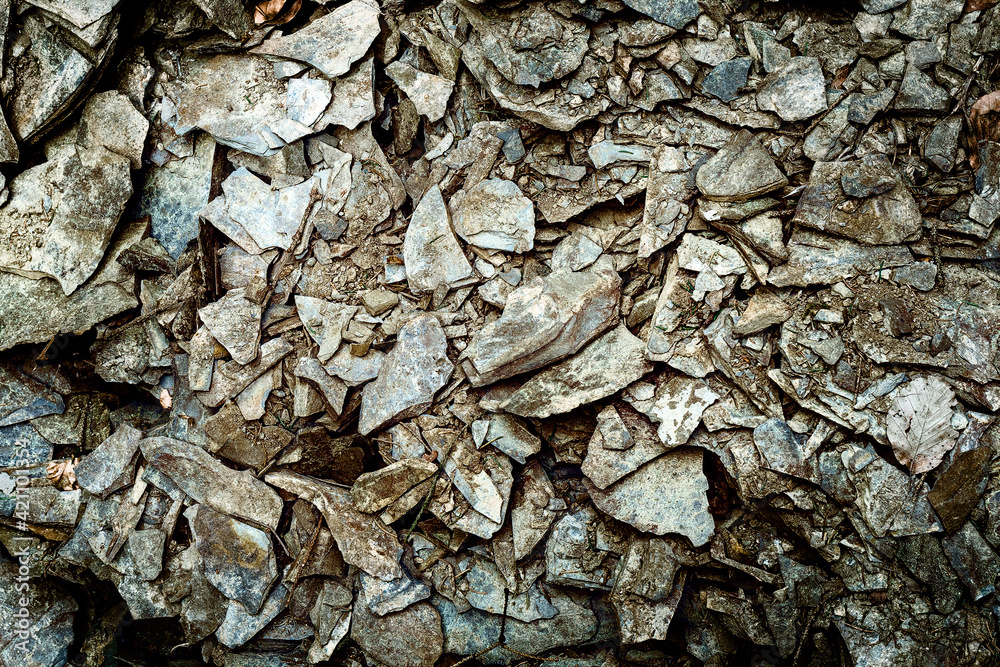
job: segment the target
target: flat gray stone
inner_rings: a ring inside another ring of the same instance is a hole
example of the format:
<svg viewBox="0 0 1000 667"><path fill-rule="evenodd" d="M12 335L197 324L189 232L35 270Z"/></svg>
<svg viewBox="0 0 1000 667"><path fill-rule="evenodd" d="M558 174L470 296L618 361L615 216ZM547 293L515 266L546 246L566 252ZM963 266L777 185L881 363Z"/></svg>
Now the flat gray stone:
<svg viewBox="0 0 1000 667"><path fill-rule="evenodd" d="M634 335L622 324L591 343L575 356L534 376L500 406L504 410L524 417L541 418L563 413L614 394L653 370L653 364L645 359L645 343Z"/></svg>
<svg viewBox="0 0 1000 667"><path fill-rule="evenodd" d="M276 530L284 505L276 492L247 471L236 471L225 466L204 449L184 441L163 437L153 437L141 440L139 446L149 467L165 475L193 499L219 512Z"/></svg>
<svg viewBox="0 0 1000 667"><path fill-rule="evenodd" d="M743 130L732 141L724 146L698 170L696 180L698 188L708 199L720 201L742 201L765 194L788 184L788 180L778 168L770 155L753 134Z"/></svg>
<svg viewBox="0 0 1000 667"><path fill-rule="evenodd" d="M447 342L442 327L434 315L422 314L406 322L398 332L396 344L386 357L380 369L378 378L365 387L362 398L358 430L363 436L422 413L432 405L435 393L443 387L453 372L454 366L447 357Z"/></svg>
<svg viewBox="0 0 1000 667"><path fill-rule="evenodd" d="M702 83L702 90L707 93L725 102L732 102L739 94L739 90L746 85L752 59L748 57L742 57L725 61L714 67L705 77Z"/></svg>
<svg viewBox="0 0 1000 667"><path fill-rule="evenodd" d="M410 65L397 60L385 68L386 73L406 95L414 105L418 113L427 117L431 122L440 120L447 110L447 104L454 88L454 82L439 76L420 71Z"/></svg>
<svg viewBox="0 0 1000 667"><path fill-rule="evenodd" d="M261 610L265 599L278 574L275 556L269 535L265 532L213 510L205 505L195 505L185 512L194 537L196 547L204 562L204 573L208 581L228 598L240 602L250 614L256 614Z"/></svg>
<svg viewBox="0 0 1000 667"><path fill-rule="evenodd" d="M810 118L824 111L827 107L825 82L819 60L813 57L791 57L772 69L757 91L757 102L760 109L777 113L784 121L793 122Z"/></svg>
<svg viewBox="0 0 1000 667"><path fill-rule="evenodd" d="M708 483L703 471L703 453L701 449L684 448L669 452L604 490L598 488L585 479L592 501L599 510L642 531L656 534L677 533L688 536L696 547L707 543L714 533L715 523L708 511L707 491Z"/></svg>
<svg viewBox="0 0 1000 667"><path fill-rule="evenodd" d="M440 614L429 602L420 602L400 611L382 616L378 616L371 612L363 592L354 607L350 635L366 654L386 667L432 667L442 654L444 641Z"/></svg>
<svg viewBox="0 0 1000 667"><path fill-rule="evenodd" d="M861 243L872 245L896 245L921 231L922 220L917 204L900 177L883 156L871 154L859 160L848 162L815 162L807 187L800 197L793 222L799 225L850 238Z"/></svg>
<svg viewBox="0 0 1000 667"><path fill-rule="evenodd" d="M132 191L128 162L125 158L89 167L82 163L75 150L59 153L54 159L24 171L9 183L10 198L0 210L0 234L6 241L0 248L0 269L25 272L36 277L43 275L55 277L68 297L97 270Z"/></svg>
<svg viewBox="0 0 1000 667"><path fill-rule="evenodd" d="M465 353L467 375L474 386L480 386L542 367L576 352L615 323L618 313L621 280L610 264L602 259L586 270L578 272L558 271L543 278L539 276L509 294L501 318L483 327L470 341Z"/></svg>
<svg viewBox="0 0 1000 667"><path fill-rule="evenodd" d="M884 269L907 266L915 261L907 246L867 246L846 239L824 235L807 229L799 229L794 232L788 244L789 258L785 264L774 267L768 276L768 283L777 287L787 287L793 285L803 287L815 284L832 284L863 274L872 274Z"/></svg>
<svg viewBox="0 0 1000 667"><path fill-rule="evenodd" d="M657 436L656 429L646 417L627 406L619 404L606 406L597 416L597 427L589 442L586 456L580 469L598 489L604 489L667 451L669 447L663 444Z"/></svg>
<svg viewBox="0 0 1000 667"><path fill-rule="evenodd" d="M362 58L380 32L378 16L380 12L376 3L370 0L352 0L289 35L273 37L251 51L256 54L305 62L315 67L329 77L337 77L347 73L352 63Z"/></svg>
<svg viewBox="0 0 1000 667"><path fill-rule="evenodd" d="M433 292L440 284L451 288L467 284L474 276L473 270L452 230L449 213L438 186L434 185L422 198L414 211L409 224L403 246L403 255L409 287L415 292Z"/></svg>
<svg viewBox="0 0 1000 667"><path fill-rule="evenodd" d="M10 363L2 363L0 367L0 427L14 424L47 415L63 413L65 405L62 397L34 378L24 374Z"/></svg>
<svg viewBox="0 0 1000 667"><path fill-rule="evenodd" d="M482 181L467 191L459 191L450 202L456 232L467 242L480 247L518 253L528 252L534 247L535 225L534 205L512 181L494 178Z"/></svg>
<svg viewBox="0 0 1000 667"><path fill-rule="evenodd" d="M936 83L932 77L913 66L908 66L905 71L903 79L895 99L894 108L899 111L912 112L940 113L948 110L951 98L947 91Z"/></svg>
<svg viewBox="0 0 1000 667"><path fill-rule="evenodd" d="M698 17L700 10L696 0L627 0L625 4L635 10L642 13L659 22L679 30Z"/></svg>
<svg viewBox="0 0 1000 667"><path fill-rule="evenodd" d="M247 365L259 355L260 344L262 308L260 304L252 302L244 296L245 289L231 290L218 300L205 306L198 311L199 316L214 339L224 346L236 362Z"/></svg>
<svg viewBox="0 0 1000 667"><path fill-rule="evenodd" d="M114 433L79 462L75 467L75 473L80 486L95 495L103 498L133 481L134 473L134 462L142 432L127 424L122 424Z"/></svg>
<svg viewBox="0 0 1000 667"><path fill-rule="evenodd" d="M150 165L145 172L145 178L139 203L139 215L150 215L153 238L159 241L175 260L191 240L197 238L200 229L198 213L207 205L212 181L212 167L214 159L216 144L210 135L200 133L195 140L194 153L188 157L172 160L161 166Z"/></svg>
<svg viewBox="0 0 1000 667"><path fill-rule="evenodd" d="M896 13L892 25L892 29L914 39L930 39L939 33L947 30L948 25L960 18L965 4L964 0L910 0L904 9Z"/></svg>

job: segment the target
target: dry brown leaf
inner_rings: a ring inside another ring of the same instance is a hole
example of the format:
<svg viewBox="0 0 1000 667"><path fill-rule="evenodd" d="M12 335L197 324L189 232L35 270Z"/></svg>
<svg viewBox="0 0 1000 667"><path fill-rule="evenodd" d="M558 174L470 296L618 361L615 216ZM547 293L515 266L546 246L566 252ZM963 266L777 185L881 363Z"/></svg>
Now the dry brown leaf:
<svg viewBox="0 0 1000 667"><path fill-rule="evenodd" d="M911 474L918 474L931 470L940 464L945 454L954 447L959 433L951 427L952 408L956 401L954 392L945 382L936 377L918 377L901 389L893 402L888 414L886 424L886 434L899 461L910 469Z"/></svg>
<svg viewBox="0 0 1000 667"><path fill-rule="evenodd" d="M302 4L302 0L294 0L290 3L286 0L264 0L257 4L254 11L254 23L257 25L281 25L289 22L296 16Z"/></svg>
<svg viewBox="0 0 1000 667"><path fill-rule="evenodd" d="M982 97L974 103L969 112L970 138L973 150L970 159L971 166L975 169L979 167L979 158L978 143L984 141L1000 141L1000 91L995 91Z"/></svg>
<svg viewBox="0 0 1000 667"><path fill-rule="evenodd" d="M62 490L67 491L77 488L74 468L80 461L80 457L75 458L49 462L46 471L48 480L53 480L53 485Z"/></svg>
<svg viewBox="0 0 1000 667"><path fill-rule="evenodd" d="M967 0L964 10L965 13L970 13L987 9L997 4L1000 0Z"/></svg>

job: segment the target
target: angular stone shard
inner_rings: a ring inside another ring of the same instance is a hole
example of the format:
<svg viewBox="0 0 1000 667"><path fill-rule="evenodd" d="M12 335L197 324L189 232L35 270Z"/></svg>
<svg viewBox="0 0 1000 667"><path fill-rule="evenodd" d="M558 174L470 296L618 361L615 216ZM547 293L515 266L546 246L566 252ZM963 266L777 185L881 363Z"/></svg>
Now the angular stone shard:
<svg viewBox="0 0 1000 667"><path fill-rule="evenodd" d="M793 311L778 295L771 291L758 290L750 299L745 310L740 315L739 321L733 329L733 334L740 337L752 335L763 331L769 327L786 321L793 315Z"/></svg>
<svg viewBox="0 0 1000 667"><path fill-rule="evenodd" d="M788 59L772 69L757 91L757 102L760 109L777 113L784 121L793 122L813 117L827 108L825 82L818 58L801 56Z"/></svg>
<svg viewBox="0 0 1000 667"><path fill-rule="evenodd" d="M447 110L447 104L454 87L454 82L439 76L421 71L406 63L395 61L385 68L386 73L406 95L413 103L418 113L426 117L431 121L436 121L442 118Z"/></svg>
<svg viewBox="0 0 1000 667"><path fill-rule="evenodd" d="M355 506L359 511L371 514L379 512L438 471L438 465L419 458L407 458L393 463L376 471L364 473L358 477L351 489L351 493Z"/></svg>
<svg viewBox="0 0 1000 667"><path fill-rule="evenodd" d="M653 364L645 359L645 343L631 334L623 324L589 344L574 357L540 373L532 378L502 405L502 409L524 417L543 418L568 412L582 405L599 400L617 392L653 370Z"/></svg>
<svg viewBox="0 0 1000 667"><path fill-rule="evenodd" d="M502 179L488 179L481 182L468 191L460 191L450 202L456 232L467 242L483 248L522 253L530 251L534 247L535 226L534 203L524 195L515 183Z"/></svg>
<svg viewBox="0 0 1000 667"><path fill-rule="evenodd" d="M464 355L467 360L464 368L473 386L481 386L539 368L572 354L613 325L617 319L620 296L621 280L609 261L601 259L591 267L581 272L557 271L543 278L538 277L511 293L499 319L483 327L471 340Z"/></svg>
<svg viewBox="0 0 1000 667"><path fill-rule="evenodd" d="M222 344L239 364L248 364L258 356L260 349L260 325L262 313L261 305L250 301L244 296L245 290L241 289L229 290L221 299L202 308L198 312L200 318L215 340Z"/></svg>
<svg viewBox="0 0 1000 667"><path fill-rule="evenodd" d="M0 247L0 269L32 277L52 276L59 282L65 295L70 295L92 275L99 265L132 190L128 161L124 158L87 167L73 150L58 154L54 159L22 172L9 184L10 198L0 210L0 235L6 240Z"/></svg>
<svg viewBox="0 0 1000 667"><path fill-rule="evenodd" d="M831 284L860 275L877 273L881 270L912 265L915 260L909 249L903 245L881 246L865 246L847 239L828 236L808 229L799 228L794 231L788 244L789 258L787 262L773 268L768 277L768 283L777 287L799 286L803 287L815 284Z"/></svg>
<svg viewBox="0 0 1000 667"><path fill-rule="evenodd" d="M512 538L514 546L514 557L517 562L531 553L544 537L552 523L559 515L550 507L558 497L556 491L544 469L538 462L533 462L524 469L519 485L514 491L511 509Z"/></svg>
<svg viewBox="0 0 1000 667"><path fill-rule="evenodd" d="M770 155L753 134L744 130L703 165L698 171L696 181L699 189L709 200L726 201L742 201L759 196L788 184L787 178L777 167Z"/></svg>
<svg viewBox="0 0 1000 667"><path fill-rule="evenodd" d="M152 237L160 242L174 260L199 233L199 212L207 205L212 181L212 168L216 145L214 139L206 134L199 134L195 140L194 153L188 157L173 160L162 166L151 165L146 170L138 214L151 216Z"/></svg>
<svg viewBox="0 0 1000 667"><path fill-rule="evenodd" d="M61 414L65 408L64 398L34 378L26 375L9 363L2 363L0 367L0 427L15 424L46 415Z"/></svg>
<svg viewBox="0 0 1000 667"><path fill-rule="evenodd" d="M350 492L293 472L281 471L267 474L264 479L270 484L294 494L315 505L323 515L345 561L384 581L396 580L404 574L399 564L402 548L394 532L389 529L376 517L364 514L355 509Z"/></svg>
<svg viewBox="0 0 1000 667"><path fill-rule="evenodd" d="M276 79L272 64L263 58L242 54L224 54L211 57L199 55L185 55L180 64L181 77L165 85L166 100L173 103L166 108L164 119L181 136L197 127L207 132L218 142L258 156L272 155L287 145L315 132L322 121L321 115L311 124L302 123L316 114L304 114L303 97L296 93L296 84L289 88L289 82ZM313 100L312 104L324 108L329 104L330 90L328 81L312 87L315 94L325 94L326 102Z"/></svg>
<svg viewBox="0 0 1000 667"><path fill-rule="evenodd" d="M632 403L636 408L647 415L655 423L660 423L657 432L660 441L670 448L685 444L689 439L698 425L705 410L716 402L720 397L704 380L682 376L677 376L662 384L657 388L649 406Z"/></svg>
<svg viewBox="0 0 1000 667"><path fill-rule="evenodd" d="M814 482L819 481L815 458L810 457L805 444L805 436L800 436L794 433L785 421L773 418L756 428L753 435L754 442L766 466L773 470Z"/></svg>
<svg viewBox="0 0 1000 667"><path fill-rule="evenodd" d="M655 428L647 418L626 404L608 405L597 416L597 427L589 442L586 456L580 469L598 489L604 489L670 449L659 440Z"/></svg>
<svg viewBox="0 0 1000 667"><path fill-rule="evenodd" d="M292 346L282 338L274 338L261 345L260 354L256 360L244 366L235 360L219 364L213 373L209 390L198 394L198 399L208 407L217 407L227 400L237 395L292 351Z"/></svg>
<svg viewBox="0 0 1000 667"><path fill-rule="evenodd" d="M688 536L696 547L707 543L714 533L715 523L708 511L707 489L708 483L702 469L704 452L700 449L685 448L669 452L604 490L599 489L585 479L592 500L597 508L616 519L629 524L642 531L656 534L677 533Z"/></svg>
<svg viewBox="0 0 1000 667"><path fill-rule="evenodd" d="M249 254L256 255L269 248L289 249L313 202L313 193L320 193L318 179L310 179L296 185L276 190L242 166L230 175L222 184L223 195L214 199L200 214L234 241Z"/></svg>
<svg viewBox="0 0 1000 667"><path fill-rule="evenodd" d="M442 654L444 641L440 613L429 602L421 602L395 613L377 616L371 611L363 592L354 607L351 626L351 638L371 657L387 667L432 667Z"/></svg>
<svg viewBox="0 0 1000 667"><path fill-rule="evenodd" d="M414 292L433 292L440 284L452 288L466 284L475 275L451 227L450 217L439 188L436 184L422 198L414 211L404 240L403 253L408 283Z"/></svg>
<svg viewBox="0 0 1000 667"><path fill-rule="evenodd" d="M251 51L256 54L305 62L315 67L329 77L338 77L348 72L352 63L362 58L379 33L379 8L373 0L352 0L291 34L269 39Z"/></svg>
<svg viewBox="0 0 1000 667"><path fill-rule="evenodd" d="M661 23L679 30L698 17L700 10L696 0L627 0L625 4L635 10L644 14Z"/></svg>
<svg viewBox="0 0 1000 667"><path fill-rule="evenodd" d="M396 344L384 360L377 379L366 386L362 395L361 410L358 428L361 434L365 435L422 413L432 404L435 393L444 386L455 368L447 356L447 343L444 332L437 318L429 314L422 314L406 322L398 332Z"/></svg>
<svg viewBox="0 0 1000 667"><path fill-rule="evenodd" d="M903 242L921 231L921 216L913 196L884 156L871 154L860 160L851 162L815 162L807 187L800 197L793 222L808 227L840 236L844 236L868 245L889 245Z"/></svg>
<svg viewBox="0 0 1000 667"><path fill-rule="evenodd" d="M269 535L263 531L219 513L204 505L195 505L185 512L198 550L204 561L204 572L207 580L228 598L240 602L252 615L259 612L270 589L278 574L275 557Z"/></svg>
<svg viewBox="0 0 1000 667"><path fill-rule="evenodd" d="M247 471L236 471L225 466L205 450L187 442L165 437L150 437L140 441L139 446L147 462L148 467L166 476L186 494L196 501L222 513L275 530L281 517L283 505L277 493Z"/></svg>
<svg viewBox="0 0 1000 667"><path fill-rule="evenodd" d="M134 462L142 432L127 424L122 424L116 431L75 466L75 473L80 486L93 494L103 498L133 481L134 473Z"/></svg>

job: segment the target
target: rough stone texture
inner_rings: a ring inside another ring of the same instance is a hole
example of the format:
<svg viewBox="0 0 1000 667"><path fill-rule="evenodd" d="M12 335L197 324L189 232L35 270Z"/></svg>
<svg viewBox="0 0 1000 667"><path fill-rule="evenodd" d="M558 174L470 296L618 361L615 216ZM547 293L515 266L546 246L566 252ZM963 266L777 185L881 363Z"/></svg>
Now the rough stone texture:
<svg viewBox="0 0 1000 667"><path fill-rule="evenodd" d="M186 442L166 437L150 437L140 441L139 446L150 467L166 476L191 498L219 512L276 530L282 509L281 499L271 488L246 471L235 471L221 464L205 450Z"/></svg>
<svg viewBox="0 0 1000 667"><path fill-rule="evenodd" d="M568 412L582 405L596 401L617 392L651 371L654 367L645 358L645 343L632 335L623 324L591 343L574 357L534 376L501 406L504 410L524 417L543 418Z"/></svg>
<svg viewBox="0 0 1000 667"><path fill-rule="evenodd" d="M509 295L502 315L498 320L485 326L472 338L466 351L466 372L474 386L480 386L536 369L574 353L614 324L617 314L621 280L609 265L599 261L592 268L578 272L561 271L530 281Z"/></svg>
<svg viewBox="0 0 1000 667"><path fill-rule="evenodd" d="M692 0L629 0L625 4L663 24L665 24L677 29L681 29L696 18L700 12L698 5Z"/></svg>
<svg viewBox="0 0 1000 667"><path fill-rule="evenodd" d="M615 518L631 525L642 531L657 534L678 533L689 537L695 546L705 544L711 537L716 526L709 512L706 491L709 486L702 470L702 451L698 449L681 449L668 453L644 466L624 479L603 490L588 484L591 498L597 508Z"/></svg>
<svg viewBox="0 0 1000 667"><path fill-rule="evenodd" d="M757 103L761 109L777 113L783 120L791 122L798 121L813 117L827 108L824 79L818 58L800 56L786 60L770 71L757 92Z"/></svg>
<svg viewBox="0 0 1000 667"><path fill-rule="evenodd" d="M473 271L460 246L451 225L449 213L439 188L435 185L426 193L417 206L410 221L403 247L403 256L410 288L417 292L433 291L440 285L451 287L459 286L473 276Z"/></svg>
<svg viewBox="0 0 1000 667"><path fill-rule="evenodd" d="M432 121L440 120L444 115L447 108L447 104L454 87L454 83L444 78L418 70L410 65L397 61L386 67L386 73L392 79L414 104L417 112Z"/></svg>
<svg viewBox="0 0 1000 667"><path fill-rule="evenodd" d="M740 316L739 323L732 329L735 336L746 336L758 333L773 325L782 323L791 317L793 313L792 309L774 292L759 291L752 296L746 308Z"/></svg>
<svg viewBox="0 0 1000 667"><path fill-rule="evenodd" d="M803 191L793 220L798 224L852 239L868 245L892 245L908 239L921 230L921 215L912 196L900 177L882 157L869 156L857 162L818 162L814 165L807 188Z"/></svg>
<svg viewBox="0 0 1000 667"><path fill-rule="evenodd" d="M225 296L199 310L199 316L214 339L224 346L238 363L243 364L251 363L258 355L260 348L260 325L262 310L259 304L249 301L244 295L244 290L230 290Z"/></svg>
<svg viewBox="0 0 1000 667"><path fill-rule="evenodd" d="M720 201L742 201L765 194L788 184L787 179L776 166L774 161L753 134L743 131L730 143L725 146L698 170L696 182L699 190L709 199Z"/></svg>
<svg viewBox="0 0 1000 667"><path fill-rule="evenodd" d="M356 566L367 573L384 581L390 581L403 575L398 560L403 551L394 533L388 530L379 519L362 513L355 509L350 492L293 472L282 471L266 475L265 479L268 483L311 502L322 513L346 563Z"/></svg>
<svg viewBox="0 0 1000 667"><path fill-rule="evenodd" d="M142 438L142 432L127 424L123 424L107 439L85 457L75 468L76 477L81 487L93 494L103 498L133 481L134 472L132 468L139 442Z"/></svg>
<svg viewBox="0 0 1000 667"><path fill-rule="evenodd" d="M441 325L433 315L424 314L416 317L405 323L397 335L397 343L384 360L377 379L365 387L362 398L359 432L365 435L421 413L431 405L435 393L445 385L455 367L446 357L447 345Z"/></svg>
<svg viewBox="0 0 1000 667"><path fill-rule="evenodd" d="M10 583L2 588L0 595L0 617L7 621L0 633L0 661L7 665L21 665L25 667L57 667L66 663L69 657L68 650L74 639L74 621L78 605L71 595L58 585L48 580L32 580L30 584L32 594L26 598L15 583L19 568L13 563L5 561L0 564L0 572ZM27 623L30 634L26 637L16 635L17 615L23 607L28 611ZM27 606L20 601L27 598Z"/></svg>
<svg viewBox="0 0 1000 667"><path fill-rule="evenodd" d="M649 421L625 405L611 405L604 408L597 416L597 427L589 442L586 456L581 467L582 471L598 489L603 489L667 451L669 447L660 442L655 429Z"/></svg>
<svg viewBox="0 0 1000 667"><path fill-rule="evenodd" d="M725 61L716 66L705 78L702 84L703 91L716 97L725 102L730 102L738 96L739 90L747 85L747 79L752 62L752 58L743 57Z"/></svg>
<svg viewBox="0 0 1000 667"><path fill-rule="evenodd" d="M22 172L10 184L10 198L0 210L0 234L7 240L0 249L0 269L25 272L34 277L45 275L55 277L67 297L84 283L97 269L111 240L114 230L132 192L128 163L126 159L86 166L73 151Z"/></svg>
<svg viewBox="0 0 1000 667"><path fill-rule="evenodd" d="M355 607L351 627L351 636L367 654L388 667L431 667L442 654L444 640L442 630L440 613L429 603L423 601L399 612L379 617L371 613L364 599ZM395 639L387 641L391 637Z"/></svg>
<svg viewBox="0 0 1000 667"><path fill-rule="evenodd" d="M535 226L534 205L513 182L501 179L488 179L481 182L468 191L460 191L450 202L456 232L467 242L479 247L521 253L530 251L534 247Z"/></svg>
<svg viewBox="0 0 1000 667"><path fill-rule="evenodd" d="M152 234L175 259L181 254L189 242L197 237L199 230L198 214L208 203L212 174L212 167L216 146L215 142L209 135L199 135L196 140L193 155L177 160L173 160L162 166L152 166L147 170L139 203L139 215L149 215L151 219Z"/></svg>
<svg viewBox="0 0 1000 667"><path fill-rule="evenodd" d="M196 548L203 559L205 576L210 583L228 598L239 602L252 614L258 614L272 585L278 575L275 557L270 538L265 532L219 513L203 505L196 505L185 512L194 535Z"/></svg>
<svg viewBox="0 0 1000 667"><path fill-rule="evenodd" d="M347 73L352 63L361 58L380 32L378 20L379 7L371 0L352 0L290 35L271 38L252 51L257 54L291 59L309 63L329 77L337 77Z"/></svg>

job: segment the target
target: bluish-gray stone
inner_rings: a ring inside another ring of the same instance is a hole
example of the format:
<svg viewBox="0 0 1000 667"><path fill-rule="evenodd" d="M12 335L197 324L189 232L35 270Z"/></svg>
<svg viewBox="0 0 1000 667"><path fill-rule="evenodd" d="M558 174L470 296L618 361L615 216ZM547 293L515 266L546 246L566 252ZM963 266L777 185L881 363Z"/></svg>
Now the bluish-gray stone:
<svg viewBox="0 0 1000 667"><path fill-rule="evenodd" d="M695 0L625 0L625 4L659 22L678 29L682 28L698 17L700 10Z"/></svg>
<svg viewBox="0 0 1000 667"><path fill-rule="evenodd" d="M714 96L725 102L729 102L737 97L740 88L746 85L752 59L748 57L742 57L723 62L718 65L705 77L702 86L704 92Z"/></svg>

